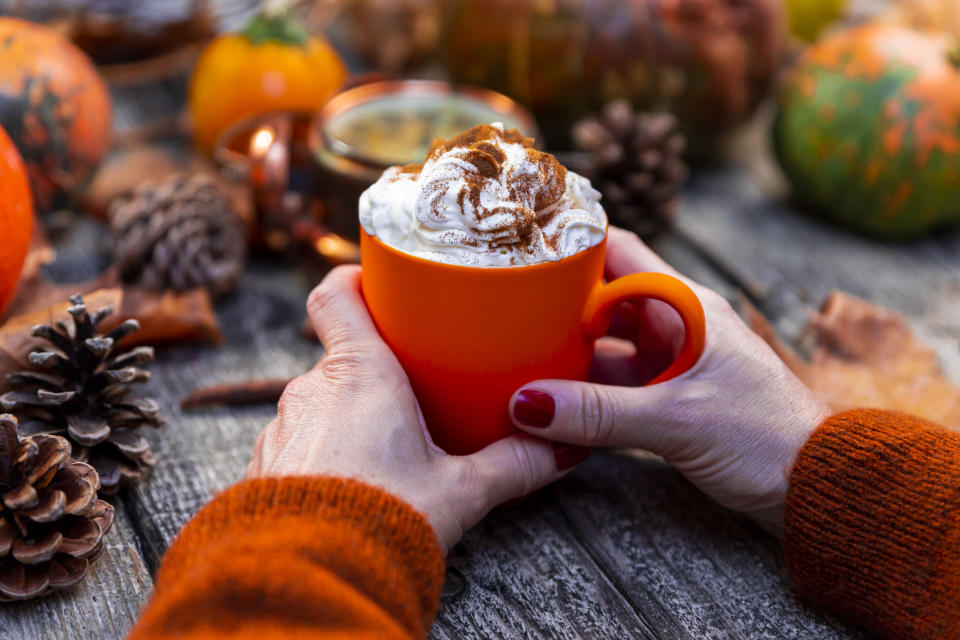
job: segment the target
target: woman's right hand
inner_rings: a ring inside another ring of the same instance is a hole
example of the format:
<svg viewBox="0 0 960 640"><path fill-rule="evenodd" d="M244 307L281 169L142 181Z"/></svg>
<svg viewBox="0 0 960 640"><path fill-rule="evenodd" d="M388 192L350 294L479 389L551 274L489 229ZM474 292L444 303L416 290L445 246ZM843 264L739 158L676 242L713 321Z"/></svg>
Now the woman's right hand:
<svg viewBox="0 0 960 640"><path fill-rule="evenodd" d="M680 278L693 288L703 305L706 318L706 348L697 364L679 377L649 387L638 386L652 379L670 363L683 338L683 327L676 313L659 301L646 301L620 309L611 326L611 334L629 339L604 338L598 345L593 382L542 380L529 383L515 393L510 406L515 425L531 434L559 442L589 446L641 447L662 456L705 493L724 506L744 513L773 533L781 532L788 477L798 453L814 429L829 415L825 406L791 373L765 342L752 332L719 294L679 275L631 233L611 227L608 238L607 275L612 278L636 272L663 272Z"/></svg>

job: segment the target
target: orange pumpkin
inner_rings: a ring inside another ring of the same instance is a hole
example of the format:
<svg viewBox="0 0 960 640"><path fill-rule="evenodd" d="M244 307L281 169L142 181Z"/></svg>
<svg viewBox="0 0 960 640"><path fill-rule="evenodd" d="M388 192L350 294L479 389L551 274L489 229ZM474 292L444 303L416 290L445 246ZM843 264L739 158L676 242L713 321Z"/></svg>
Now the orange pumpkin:
<svg viewBox="0 0 960 640"><path fill-rule="evenodd" d="M0 316L12 297L28 250L31 237L33 221L33 211L29 184L24 164L13 143L4 130L0 127L0 240L0 301Z"/></svg>
<svg viewBox="0 0 960 640"><path fill-rule="evenodd" d="M207 153L211 152L218 137L228 126L244 118L273 110L313 111L323 105L341 86L346 76L345 65L332 46L323 39L309 36L301 24L288 14L274 15L264 14L255 17L242 33L219 36L203 51L191 78L189 93L189 107L193 123L194 139L198 148Z"/></svg>
<svg viewBox="0 0 960 640"><path fill-rule="evenodd" d="M1 17L0 25L0 122L15 144L26 164L37 208L42 212L60 205L66 196L85 186L107 149L110 129L110 101L106 86L85 54L51 28L13 18Z"/></svg>

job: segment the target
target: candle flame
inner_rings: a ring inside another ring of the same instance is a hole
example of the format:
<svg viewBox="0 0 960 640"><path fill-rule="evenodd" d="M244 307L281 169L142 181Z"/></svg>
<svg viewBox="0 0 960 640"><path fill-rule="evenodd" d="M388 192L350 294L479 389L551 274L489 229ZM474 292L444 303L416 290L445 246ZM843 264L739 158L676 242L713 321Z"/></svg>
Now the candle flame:
<svg viewBox="0 0 960 640"><path fill-rule="evenodd" d="M255 157L262 157L269 149L273 143L275 138L274 131L269 127L262 127L253 135L251 142L251 155Z"/></svg>
<svg viewBox="0 0 960 640"><path fill-rule="evenodd" d="M314 246L318 253L326 258L335 264L359 262L359 247L353 242L335 234L331 233L326 233L315 239Z"/></svg>

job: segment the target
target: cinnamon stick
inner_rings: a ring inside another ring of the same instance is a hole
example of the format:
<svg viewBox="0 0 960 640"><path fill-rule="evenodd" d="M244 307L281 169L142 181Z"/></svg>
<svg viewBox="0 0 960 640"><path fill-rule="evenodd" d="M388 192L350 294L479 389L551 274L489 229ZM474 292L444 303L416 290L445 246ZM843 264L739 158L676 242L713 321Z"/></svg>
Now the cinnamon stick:
<svg viewBox="0 0 960 640"><path fill-rule="evenodd" d="M212 406L234 406L265 403L277 403L290 379L268 379L216 385L199 389L180 401L181 409L186 410Z"/></svg>

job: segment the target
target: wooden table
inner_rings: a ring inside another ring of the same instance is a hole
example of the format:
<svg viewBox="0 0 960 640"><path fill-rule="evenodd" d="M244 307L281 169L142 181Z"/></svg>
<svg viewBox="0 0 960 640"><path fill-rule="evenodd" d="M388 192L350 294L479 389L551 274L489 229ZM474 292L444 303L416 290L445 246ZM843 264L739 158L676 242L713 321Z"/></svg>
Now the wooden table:
<svg viewBox="0 0 960 640"><path fill-rule="evenodd" d="M719 508L659 460L633 451L598 452L576 472L521 506L496 512L469 533L453 554L451 580L432 634L436 638L848 638L860 637L857 631L805 607L791 594L776 542L745 520ZM147 433L161 461L144 485L117 498L117 523L106 539L106 551L86 580L74 589L35 602L4 606L0 621L0 638L119 638L129 629L150 592L152 573L176 532L213 494L241 478L258 432L275 413L271 406L180 412L177 401L198 386L253 377L291 376L308 369L322 350L299 337L309 283L302 275L276 264L253 262L238 292L218 308L228 340L226 348L185 346L159 350L151 385L170 423L163 430ZM764 195L746 172L732 166L699 171L687 188L677 231L658 247L663 255L688 275L733 297L736 290L747 290L784 336L794 336L810 310L831 290L837 287L907 313L924 339L939 347L948 370L960 379L960 234L952 233L910 245L886 245L864 240L810 219ZM90 269L89 248L97 242L96 230L87 224L64 242L55 274L77 274Z"/></svg>
<svg viewBox="0 0 960 640"><path fill-rule="evenodd" d="M577 471L521 506L495 512L468 534L451 555L446 593L432 633L433 638L627 638L698 639L861 638L862 633L808 608L790 592L777 542L743 519L716 506L662 461L636 451L598 452ZM181 412L177 402L196 387L251 378L292 376L309 369L323 350L299 336L309 284L305 276L281 265L254 260L236 293L217 309L228 340L226 347L182 346L159 350L150 388L162 406L169 425L148 435L160 462L144 484L116 498L117 522L106 539L106 550L86 580L73 589L33 602L4 606L0 618L0 638L114 639L125 635L149 596L159 560L180 528L214 494L240 479L259 431L274 416L273 406ZM787 203L770 198L750 171L731 165L699 170L686 188L677 230L656 247L664 257L686 274L734 299L744 290L785 338L794 338L811 310L836 287L907 314L922 338L939 349L949 374L960 381L960 233L946 234L908 245L888 245L865 240L808 218ZM52 273L66 280L92 275L103 262L91 257L101 234L92 224L82 224L60 243L60 255Z"/></svg>

